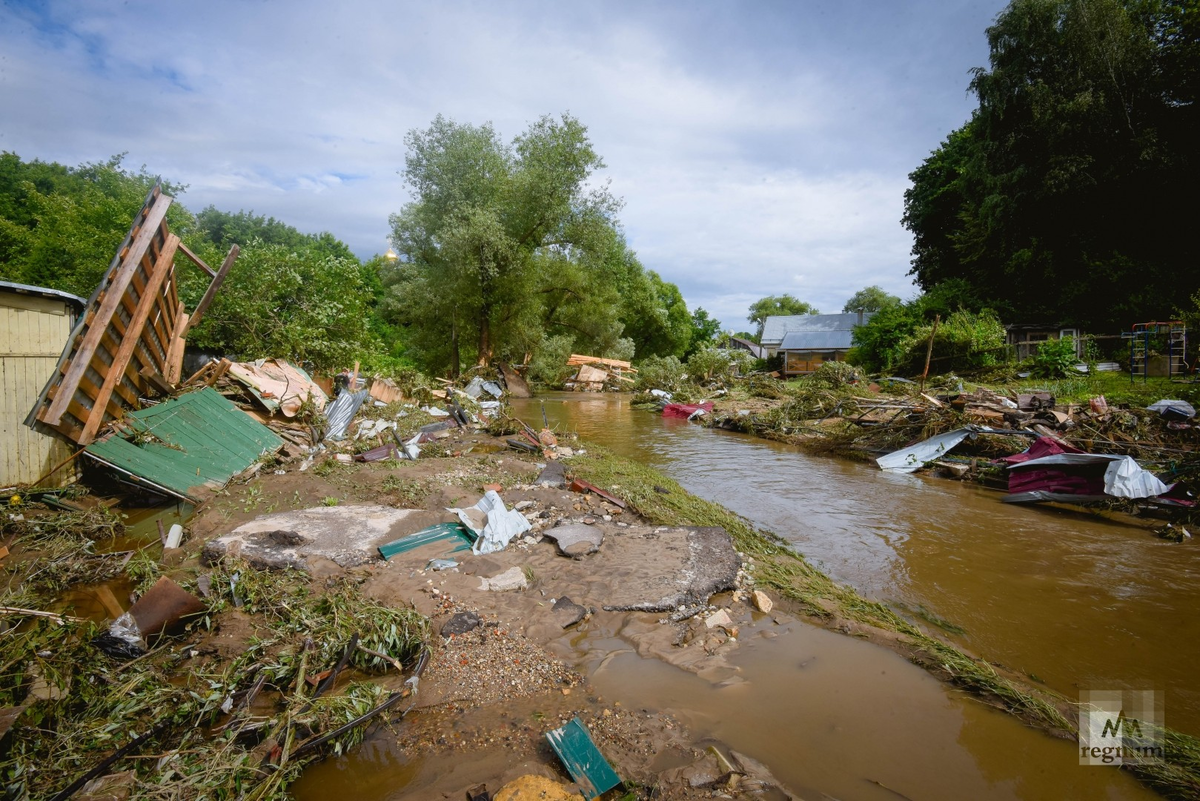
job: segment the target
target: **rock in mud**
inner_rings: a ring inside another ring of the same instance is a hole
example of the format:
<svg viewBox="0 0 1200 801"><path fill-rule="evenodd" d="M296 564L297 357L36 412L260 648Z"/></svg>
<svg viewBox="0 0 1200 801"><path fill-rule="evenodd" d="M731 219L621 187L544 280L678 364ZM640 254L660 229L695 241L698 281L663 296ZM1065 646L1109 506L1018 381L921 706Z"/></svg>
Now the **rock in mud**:
<svg viewBox="0 0 1200 801"><path fill-rule="evenodd" d="M752 594L752 600L754 605L757 610L765 614L769 614L773 608L773 601L766 593L756 589Z"/></svg>
<svg viewBox="0 0 1200 801"><path fill-rule="evenodd" d="M579 558L596 552L603 542L604 536L602 529L591 525L565 524L545 531L544 536L549 537L555 540L559 551L562 555L574 558Z"/></svg>
<svg viewBox="0 0 1200 801"><path fill-rule="evenodd" d="M574 603L568 596L561 596L555 603L552 611L556 622L563 630L577 624L586 618L589 611L581 605Z"/></svg>
<svg viewBox="0 0 1200 801"><path fill-rule="evenodd" d="M453 635L460 635L473 630L483 623L481 619L475 612L468 611L455 614L443 625L440 631L441 636L446 637Z"/></svg>
<svg viewBox="0 0 1200 801"><path fill-rule="evenodd" d="M265 569L293 568L311 572L310 559L326 559L343 568L358 566L378 559L377 547L411 532L402 524L405 518L422 512L375 505L352 506L318 507L261 516L206 544L203 553L204 563L212 563L227 555L243 558L253 566Z"/></svg>
<svg viewBox="0 0 1200 801"><path fill-rule="evenodd" d="M562 463L555 461L550 461L535 480L534 484L538 486L545 486L557 488L564 486L566 482L565 475L565 469Z"/></svg>
<svg viewBox="0 0 1200 801"><path fill-rule="evenodd" d="M521 567L513 567L491 578L481 578L480 590L499 592L519 590L524 590L528 585L528 581Z"/></svg>
<svg viewBox="0 0 1200 801"><path fill-rule="evenodd" d="M726 610L721 609L706 618L705 623L707 628L714 628L719 627L728 628L733 625L732 620Z"/></svg>
<svg viewBox="0 0 1200 801"><path fill-rule="evenodd" d="M580 796L568 792L565 786L543 776L530 774L518 778L502 787L493 797L493 801L579 801Z"/></svg>

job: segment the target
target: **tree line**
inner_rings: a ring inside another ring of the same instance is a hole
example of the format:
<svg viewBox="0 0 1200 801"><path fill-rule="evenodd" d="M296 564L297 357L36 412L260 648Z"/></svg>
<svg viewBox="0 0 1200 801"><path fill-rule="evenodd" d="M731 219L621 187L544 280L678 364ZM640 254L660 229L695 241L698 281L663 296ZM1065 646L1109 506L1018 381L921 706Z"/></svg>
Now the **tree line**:
<svg viewBox="0 0 1200 801"><path fill-rule="evenodd" d="M1110 332L1180 313L1179 305L1200 288L1191 238L1200 167L1200 102L1200 8L1194 0L1013 0L987 29L990 65L974 70L970 86L979 103L969 120L954 132L911 174L902 223L915 235L911 273L924 291L936 291L966 309L993 309L1005 322L1044 323Z"/></svg>
<svg viewBox="0 0 1200 801"><path fill-rule="evenodd" d="M464 125L438 117L428 129L410 132L404 174L415 199L390 219L398 259L377 255L363 262L332 233L306 234L275 218L208 207L195 214L176 201L167 222L191 249L211 264L219 263L231 244L239 244L242 253L189 343L194 347L245 359L283 357L331 370L361 359L369 369L396 370L415 367L434 373L455 374L465 366L502 360L533 363L535 378L556 379L571 351L625 359L687 355L712 340L720 326L702 307L690 312L678 288L641 264L626 243L616 215L621 201L589 181L603 165L577 119L543 117L508 144L489 126ZM145 170L126 169L122 157L71 167L0 152L0 279L91 296L156 178ZM208 279L183 262L177 271L181 300L194 306ZM187 187L164 180L163 191L178 198Z"/></svg>

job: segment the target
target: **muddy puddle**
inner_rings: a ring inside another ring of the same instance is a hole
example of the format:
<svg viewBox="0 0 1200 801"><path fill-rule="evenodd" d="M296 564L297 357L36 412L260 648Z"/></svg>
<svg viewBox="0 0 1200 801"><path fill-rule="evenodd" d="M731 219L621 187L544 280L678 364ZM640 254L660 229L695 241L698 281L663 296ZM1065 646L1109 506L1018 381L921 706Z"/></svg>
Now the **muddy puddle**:
<svg viewBox="0 0 1200 801"><path fill-rule="evenodd" d="M741 645L730 659L736 670L733 679L714 683L655 659L639 656L620 632L625 615L597 619L583 634L555 641L550 648L585 674L598 707L620 706L635 714L666 711L686 729L693 743L718 742L767 763L776 777L802 798L877 799L971 799L1157 798L1125 773L1079 766L1074 743L1053 739L1027 728L1012 717L955 692L890 651L788 618L764 616L740 633ZM426 756L411 756L392 731L377 730L353 753L313 766L291 789L296 799L316 801L336 794L363 799L440 798L452 788L484 782L495 788L496 777L523 770L515 761L535 766L529 755L503 745L515 729L536 739L565 700L553 694L476 709L456 718L439 736L454 744L464 737L473 745ZM679 750L657 743L663 769L671 768ZM396 728L422 726L421 716L437 712L418 709Z"/></svg>
<svg viewBox="0 0 1200 801"><path fill-rule="evenodd" d="M998 492L927 476L885 474L872 464L808 455L792 447L629 409L628 396L560 393L514 403L515 412L526 419L540 419L543 405L552 424L662 469L693 493L719 503L794 543L797 549L834 578L852 585L864 594L903 609L925 626L942 622L948 637L1072 698L1083 688L1151 688L1164 692L1166 725L1200 735L1200 689L1192 670L1200 654L1200 545L1167 543L1149 533L1155 521L1109 519L1089 512L1006 505Z"/></svg>

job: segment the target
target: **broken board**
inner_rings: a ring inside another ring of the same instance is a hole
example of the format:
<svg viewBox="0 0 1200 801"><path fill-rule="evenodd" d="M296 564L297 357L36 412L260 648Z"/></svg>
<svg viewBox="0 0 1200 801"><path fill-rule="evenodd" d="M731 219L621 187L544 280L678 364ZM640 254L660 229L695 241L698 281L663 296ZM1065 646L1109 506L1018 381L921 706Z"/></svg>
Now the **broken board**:
<svg viewBox="0 0 1200 801"><path fill-rule="evenodd" d="M547 733L546 738L574 780L589 799L596 798L620 784L621 780L598 749L583 723L576 717L563 726Z"/></svg>

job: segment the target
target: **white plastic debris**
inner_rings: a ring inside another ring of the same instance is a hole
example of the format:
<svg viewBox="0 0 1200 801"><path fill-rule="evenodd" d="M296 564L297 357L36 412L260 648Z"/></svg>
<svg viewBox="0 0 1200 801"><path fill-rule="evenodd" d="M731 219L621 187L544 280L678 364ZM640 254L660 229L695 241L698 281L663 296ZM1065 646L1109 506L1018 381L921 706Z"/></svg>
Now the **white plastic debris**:
<svg viewBox="0 0 1200 801"><path fill-rule="evenodd" d="M488 490L477 504L466 509L456 508L446 510L456 513L464 525L476 533L478 538L472 549L476 555L490 553L504 549L513 537L523 533L531 528L529 521L519 512L507 509L499 494L493 490Z"/></svg>
<svg viewBox="0 0 1200 801"><path fill-rule="evenodd" d="M179 524L173 524L170 529L166 538L165 544L165 548L171 549L178 548L181 543L183 532L183 527Z"/></svg>
<svg viewBox="0 0 1200 801"><path fill-rule="evenodd" d="M1148 410L1157 412L1161 415L1168 416L1175 415L1182 419L1190 419L1195 416L1196 412L1194 407L1185 401L1181 400L1163 399L1152 404L1148 407Z"/></svg>
<svg viewBox="0 0 1200 801"><path fill-rule="evenodd" d="M377 420L364 420L359 423L356 439L371 438L378 436L387 430L396 428L396 422L379 419Z"/></svg>
<svg viewBox="0 0 1200 801"><path fill-rule="evenodd" d="M1142 498L1155 497L1168 491L1169 487L1152 474L1140 467L1132 457L1126 456L1113 461L1105 471L1105 492L1113 496L1127 498Z"/></svg>
<svg viewBox="0 0 1200 801"><path fill-rule="evenodd" d="M432 417L449 417L450 413L444 410L430 406L426 406L421 409Z"/></svg>

